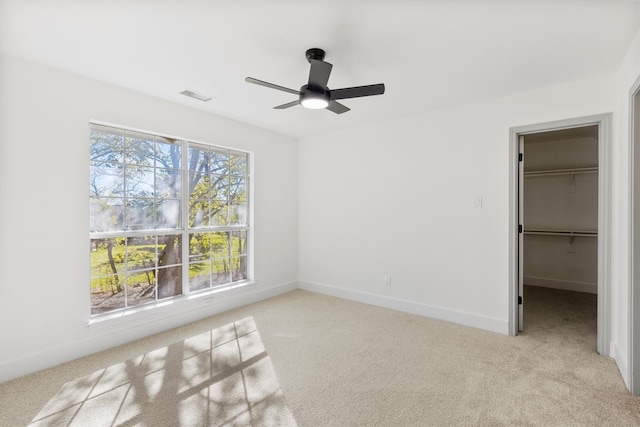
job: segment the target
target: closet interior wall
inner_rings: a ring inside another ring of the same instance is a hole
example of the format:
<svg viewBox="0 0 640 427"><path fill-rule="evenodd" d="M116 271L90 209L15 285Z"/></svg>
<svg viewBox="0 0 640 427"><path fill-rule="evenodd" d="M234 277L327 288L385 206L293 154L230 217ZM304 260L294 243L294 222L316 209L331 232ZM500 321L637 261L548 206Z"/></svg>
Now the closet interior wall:
<svg viewBox="0 0 640 427"><path fill-rule="evenodd" d="M598 126L583 127L526 135L524 141L524 284L583 292L597 293L598 263Z"/></svg>

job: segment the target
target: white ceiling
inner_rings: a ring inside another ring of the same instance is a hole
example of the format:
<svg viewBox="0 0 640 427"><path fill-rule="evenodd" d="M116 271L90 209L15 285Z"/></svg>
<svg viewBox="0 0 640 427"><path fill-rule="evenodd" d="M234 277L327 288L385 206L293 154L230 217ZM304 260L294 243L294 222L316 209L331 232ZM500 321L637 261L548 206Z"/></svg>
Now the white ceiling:
<svg viewBox="0 0 640 427"><path fill-rule="evenodd" d="M537 0L359 1L251 0L207 1L131 0L0 0L0 52L29 59L285 134L300 137L403 116L615 72L619 66L640 24L640 1ZM335 88L381 83L386 85L385 95L341 101L352 110L339 116L328 111L307 110L299 106L285 110L275 110L271 107L294 100L296 96L244 82L247 75L297 90L308 79L309 65L303 53L312 46L326 50L326 61L334 65L328 87ZM215 100L205 103L177 94L185 88L211 95Z"/></svg>

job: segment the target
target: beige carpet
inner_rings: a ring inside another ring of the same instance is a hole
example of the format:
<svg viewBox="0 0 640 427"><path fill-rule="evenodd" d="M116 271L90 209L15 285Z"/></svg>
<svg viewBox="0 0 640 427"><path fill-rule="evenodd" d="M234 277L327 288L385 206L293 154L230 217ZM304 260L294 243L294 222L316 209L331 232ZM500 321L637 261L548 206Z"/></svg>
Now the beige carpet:
<svg viewBox="0 0 640 427"><path fill-rule="evenodd" d="M0 426L48 425L235 426L441 426L445 425L640 426L640 398L628 393L613 360L595 354L595 295L526 287L525 331L516 338L303 291L293 292L18 379L0 385Z"/></svg>
<svg viewBox="0 0 640 427"><path fill-rule="evenodd" d="M35 417L30 426L71 425L94 426L129 426L142 425L155 426L262 425L295 426L295 422L286 405L275 374L253 319L248 317L154 350L123 362L114 364L66 382Z"/></svg>

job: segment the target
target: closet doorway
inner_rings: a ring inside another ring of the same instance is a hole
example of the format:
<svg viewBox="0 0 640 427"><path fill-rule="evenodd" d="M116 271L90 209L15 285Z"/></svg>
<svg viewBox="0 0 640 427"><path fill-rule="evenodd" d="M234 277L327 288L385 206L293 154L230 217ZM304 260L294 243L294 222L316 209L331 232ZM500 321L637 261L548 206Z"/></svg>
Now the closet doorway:
<svg viewBox="0 0 640 427"><path fill-rule="evenodd" d="M512 233L512 267L510 333L554 331L578 339L580 335L591 336L584 344L607 356L608 350L608 300L606 243L608 194L606 184L609 115L605 115L512 129L512 149L515 159L512 169L512 208L511 219L516 231Z"/></svg>
<svg viewBox="0 0 640 427"><path fill-rule="evenodd" d="M598 165L598 126L586 126L524 135L520 135L520 151L523 155L520 164L521 221L523 225L521 262L523 295L522 316L527 321L519 324L520 331L541 335L552 334L566 342L572 342L595 351L597 331Z"/></svg>

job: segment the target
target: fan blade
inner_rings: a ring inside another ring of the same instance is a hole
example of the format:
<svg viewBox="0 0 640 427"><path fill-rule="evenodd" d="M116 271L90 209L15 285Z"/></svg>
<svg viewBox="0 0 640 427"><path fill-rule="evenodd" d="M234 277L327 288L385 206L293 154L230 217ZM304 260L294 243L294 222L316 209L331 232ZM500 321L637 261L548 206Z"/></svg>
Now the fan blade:
<svg viewBox="0 0 640 427"><path fill-rule="evenodd" d="M245 80L246 82L255 84L282 91L297 95L301 94L300 93L299 91L280 86L270 83L249 77L246 77Z"/></svg>
<svg viewBox="0 0 640 427"><path fill-rule="evenodd" d="M337 114L341 114L351 110L350 109L342 104L339 103L335 101L330 101L328 106L325 108Z"/></svg>
<svg viewBox="0 0 640 427"><path fill-rule="evenodd" d="M378 95L384 94L385 90L384 84L374 84L376 85L371 85L338 89L332 90L330 92L330 99L335 100L367 96Z"/></svg>
<svg viewBox="0 0 640 427"><path fill-rule="evenodd" d="M284 109L289 108L294 106L299 105L299 100L295 100L297 101L293 101L285 104L283 104L272 108L277 109Z"/></svg>
<svg viewBox="0 0 640 427"><path fill-rule="evenodd" d="M314 59L310 60L311 67L309 76L308 87L313 89L314 88L318 88L324 91L327 85L332 68L332 64L322 61Z"/></svg>

